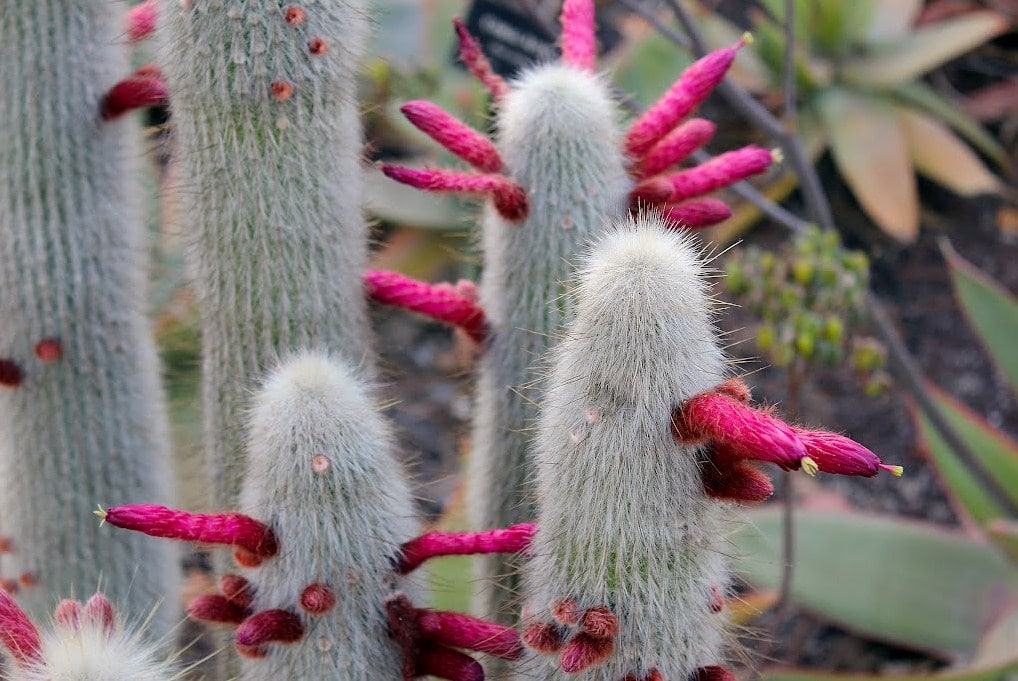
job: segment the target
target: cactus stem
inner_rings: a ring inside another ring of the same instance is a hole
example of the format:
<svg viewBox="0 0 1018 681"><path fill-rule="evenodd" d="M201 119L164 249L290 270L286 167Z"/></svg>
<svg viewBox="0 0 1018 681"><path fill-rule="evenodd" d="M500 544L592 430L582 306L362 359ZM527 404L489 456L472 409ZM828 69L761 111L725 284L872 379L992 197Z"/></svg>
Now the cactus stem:
<svg viewBox="0 0 1018 681"><path fill-rule="evenodd" d="M720 588L716 583L711 588L711 597L710 608L713 613L720 613L723 611L725 603Z"/></svg>
<svg viewBox="0 0 1018 681"><path fill-rule="evenodd" d="M34 573L29 572L25 572L18 577L18 581L21 587L28 588L32 588L38 584L38 579Z"/></svg>
<svg viewBox="0 0 1018 681"><path fill-rule="evenodd" d="M723 443L734 457L772 462L787 470L799 469L802 458L807 454L805 447L791 427L767 413L750 407L725 395L710 391L690 398L675 412L673 423L673 433L681 443L695 442L704 439Z"/></svg>
<svg viewBox="0 0 1018 681"><path fill-rule="evenodd" d="M723 153L697 166L684 171L665 176L672 186L673 192L668 200L678 201L703 195L767 170L775 160L773 151L754 145L749 145L740 149Z"/></svg>
<svg viewBox="0 0 1018 681"><path fill-rule="evenodd" d="M220 577L218 584L221 592L226 599L243 608L247 608L251 606L255 593L255 589L248 579L236 574L227 574Z"/></svg>
<svg viewBox="0 0 1018 681"><path fill-rule="evenodd" d="M527 626L523 635L523 641L528 647L541 654L551 654L558 653L562 648L565 642L565 633L562 628L549 623L541 622L534 622Z"/></svg>
<svg viewBox="0 0 1018 681"><path fill-rule="evenodd" d="M34 351L37 358L44 363L52 363L58 361L62 355L62 345L59 339L53 338L46 338L38 342L35 346Z"/></svg>
<svg viewBox="0 0 1018 681"><path fill-rule="evenodd" d="M414 100L403 105L400 110L411 123L455 155L462 159L481 172L496 173L502 170L503 164L500 154L492 141L485 135L475 130L433 103L422 100Z"/></svg>
<svg viewBox="0 0 1018 681"><path fill-rule="evenodd" d="M15 361L5 358L0 358L0 385L10 388L15 388L21 385L24 379L24 373L21 367Z"/></svg>
<svg viewBox="0 0 1018 681"><path fill-rule="evenodd" d="M228 513L211 515L191 513L148 504L121 506L95 512L102 521L124 529L139 531L151 536L203 543L231 545L248 552L254 557L261 559L273 557L278 551L278 543L272 530L265 524L239 513Z"/></svg>
<svg viewBox="0 0 1018 681"><path fill-rule="evenodd" d="M518 553L528 548L537 530L536 525L528 523L523 523L506 528L474 533L454 533L434 532L428 533L403 544L398 570L399 574L407 574L432 557L455 555L466 555L500 553Z"/></svg>
<svg viewBox="0 0 1018 681"><path fill-rule="evenodd" d="M457 192L490 195L499 214L507 220L515 222L525 219L529 209L527 195L523 188L505 176L494 174L480 175L442 169L416 169L388 164L381 164L380 168L385 175L396 181L425 191L436 192Z"/></svg>
<svg viewBox="0 0 1018 681"><path fill-rule="evenodd" d="M328 586L321 584L311 584L302 591L299 601L302 608L306 611L312 614L319 615L326 613L334 607L336 602L336 597L334 593Z"/></svg>
<svg viewBox="0 0 1018 681"><path fill-rule="evenodd" d="M708 227L719 223L731 217L732 213L731 208L721 200L711 198L707 198L679 204L667 203L662 207L663 216L670 225L681 228L699 228Z"/></svg>
<svg viewBox="0 0 1018 681"><path fill-rule="evenodd" d="M439 647L424 649L418 654L413 677L428 676L433 676L454 681L484 681L484 671L480 664L469 656L451 649Z"/></svg>
<svg viewBox="0 0 1018 681"><path fill-rule="evenodd" d="M193 599L187 606L188 615L193 619L206 622L226 624L239 625L252 615L251 610L222 595L216 594L206 594Z"/></svg>
<svg viewBox="0 0 1018 681"><path fill-rule="evenodd" d="M154 31L158 14L155 0L147 0L129 9L126 16L126 29L128 40L133 43L138 42L146 38Z"/></svg>
<svg viewBox="0 0 1018 681"><path fill-rule="evenodd" d="M479 44L459 18L454 18L453 22L458 41L460 58L470 71L490 93L496 101L501 100L509 91L508 85L502 77L495 73Z"/></svg>
<svg viewBox="0 0 1018 681"><path fill-rule="evenodd" d="M8 593L0 591L0 640L10 653L17 665L23 667L39 660L41 653L41 642L39 632L24 611L19 607Z"/></svg>
<svg viewBox="0 0 1018 681"><path fill-rule="evenodd" d="M561 654L561 662L562 670L567 673L578 673L603 662L610 657L614 650L614 638L598 638L586 633L580 633L573 637L566 645Z"/></svg>
<svg viewBox="0 0 1018 681"><path fill-rule="evenodd" d="M253 647L272 642L285 643L293 643L299 641L304 636L304 628L298 616L290 611L281 609L273 609L260 612L246 619L238 628L235 639L240 646Z"/></svg>
<svg viewBox="0 0 1018 681"><path fill-rule="evenodd" d="M738 51L746 42L744 38L732 46L711 52L695 62L685 71L660 99L632 124L626 136L625 149L634 160L640 158L681 120L700 104L723 78L730 67Z"/></svg>
<svg viewBox="0 0 1018 681"><path fill-rule="evenodd" d="M561 38L562 60L565 64L590 72L594 70L596 63L595 7L593 0L565 0L562 7L561 16Z"/></svg>
<svg viewBox="0 0 1018 681"><path fill-rule="evenodd" d="M694 118L680 124L651 147L638 165L636 175L641 179L653 176L684 160L693 152L707 144L712 138L716 130L716 125L710 121L700 118Z"/></svg>
<svg viewBox="0 0 1018 681"><path fill-rule="evenodd" d="M111 121L133 110L165 104L168 100L168 94L166 86L162 79L154 75L152 67L143 67L123 80L112 86L102 99L100 103L100 117L106 121Z"/></svg>
<svg viewBox="0 0 1018 681"><path fill-rule="evenodd" d="M446 283L432 284L416 280L396 272L377 270L371 270L364 273L363 277L369 298L379 303L406 309L461 328L477 343L483 343L488 335L488 324L483 311L476 300L457 291L453 285Z"/></svg>

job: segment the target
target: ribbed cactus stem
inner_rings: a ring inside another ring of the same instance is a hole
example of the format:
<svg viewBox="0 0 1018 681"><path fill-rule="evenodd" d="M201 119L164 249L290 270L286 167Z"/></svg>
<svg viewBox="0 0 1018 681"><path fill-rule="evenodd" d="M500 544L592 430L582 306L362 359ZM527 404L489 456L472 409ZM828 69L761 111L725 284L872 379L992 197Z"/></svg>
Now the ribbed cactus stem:
<svg viewBox="0 0 1018 681"><path fill-rule="evenodd" d="M84 604L71 600L60 601L54 613L52 629L41 633L7 593L0 591L0 641L13 659L14 666L5 670L4 678L10 681L170 681L179 678L179 670L169 661L159 655L155 646L146 642L146 633L126 629L106 596L100 593L94 595Z"/></svg>
<svg viewBox="0 0 1018 681"><path fill-rule="evenodd" d="M696 669L720 661L723 619L711 608L717 591L727 586L722 506L705 496L700 469L703 454L699 445L683 445L673 438L670 416L675 405L722 382L726 366L714 331L704 267L688 238L670 231L662 220L645 216L617 226L603 238L583 264L575 294L575 313L555 354L537 433L538 531L532 547L525 589L525 641L546 659L520 661L518 679L561 679L584 670L589 681L644 680L656 673L662 679L688 679Z"/></svg>
<svg viewBox="0 0 1018 681"><path fill-rule="evenodd" d="M172 487L166 412L159 384L159 365L145 309L145 243L140 205L143 156L135 120L103 121L99 113L104 94L130 72L128 47L121 31L127 3L86 0L42 0L6 5L0 27L0 251L0 449L0 535L12 538L12 552L4 557L4 570L21 576L21 602L35 617L48 613L57 594L92 592L99 584L119 603L130 597L131 617L141 617L162 602L151 627L158 638L177 622L178 566L174 547L155 545L139 536L103 537L87 515L98 499L169 501Z"/></svg>
<svg viewBox="0 0 1018 681"><path fill-rule="evenodd" d="M242 511L271 525L280 543L280 554L245 572L248 608L254 612L237 629L237 643L248 653L241 662L241 678L250 681L290 678L323 681L339 678L361 681L400 678L403 660L399 646L388 637L384 601L398 590L414 590L413 584L394 572L402 544L414 536L417 526L410 488L397 460L389 430L354 371L341 362L311 353L295 357L273 372L257 396L251 416L247 472L242 493Z"/></svg>
<svg viewBox="0 0 1018 681"><path fill-rule="evenodd" d="M159 4L159 61L172 99L177 148L174 183L178 228L185 236L202 321L204 397L206 446L213 482L213 504L218 508L235 508L243 464L243 418L258 377L278 359L301 348L315 347L339 354L366 377L374 373L361 275L367 260L367 232L362 213L361 137L355 82L359 59L365 47L368 17L362 0L320 0L310 3L255 0L244 3L165 0Z"/></svg>
<svg viewBox="0 0 1018 681"><path fill-rule="evenodd" d="M567 306L562 296L575 259L589 240L601 231L604 220L624 214L632 185L621 150L616 108L604 82L584 68L551 63L523 74L502 97L497 118L498 142L507 176L526 190L530 209L524 221L514 224L490 209L483 222L482 245L485 261L479 296L489 320L491 337L485 354L480 358L468 496L471 519L477 529L515 525L533 518L530 466L532 459L532 432L543 382L540 361L559 331ZM516 617L519 603L518 561L510 557L482 558L480 578L483 613L507 623ZM592 19L593 10L581 14Z"/></svg>

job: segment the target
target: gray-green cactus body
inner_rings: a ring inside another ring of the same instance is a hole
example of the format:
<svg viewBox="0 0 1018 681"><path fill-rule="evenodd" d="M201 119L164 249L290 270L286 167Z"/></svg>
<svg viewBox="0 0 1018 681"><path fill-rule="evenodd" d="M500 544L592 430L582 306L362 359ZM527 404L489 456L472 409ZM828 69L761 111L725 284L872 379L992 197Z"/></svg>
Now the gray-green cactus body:
<svg viewBox="0 0 1018 681"><path fill-rule="evenodd" d="M562 296L579 252L601 230L605 219L617 217L624 211L631 184L620 148L616 109L602 80L586 71L558 64L543 66L523 75L500 103L498 118L498 145L505 164L505 173L527 191L530 212L522 223L507 222L490 208L484 220L482 239L485 262L480 296L490 323L492 339L480 361L469 490L471 517L477 529L504 527L533 519L532 443L543 379L538 365L559 332L567 304ZM518 612L518 565L510 558L483 558L480 583L483 614L505 623L513 622Z"/></svg>
<svg viewBox="0 0 1018 681"><path fill-rule="evenodd" d="M402 653L388 635L384 601L395 591L404 591L414 598L414 583L394 572L401 544L414 537L419 529L409 485L393 453L394 445L389 429L351 367L321 355L305 353L287 362L269 378L257 397L251 420L247 467L241 498L242 511L271 525L280 544L279 555L244 573L254 588L253 611L284 609L298 614L305 633L297 643L269 644L266 657L242 660L241 677L247 681L298 679L308 681L402 679ZM335 597L333 606L322 608L322 586ZM317 587L319 592L304 596L309 587Z"/></svg>
<svg viewBox="0 0 1018 681"><path fill-rule="evenodd" d="M566 654L520 662L518 678L571 679L618 681L631 674L642 680L655 669L666 679L686 679L696 668L718 663L722 640L722 619L710 606L726 586L722 505L705 497L699 469L703 456L698 447L678 444L671 433L671 411L682 401L723 381L725 364L711 322L701 264L686 239L666 231L658 219L640 218L637 224L624 224L607 234L584 263L575 295L576 312L554 354L554 365L547 387L537 436L538 529L525 582L524 626L536 622L569 629L554 613L565 602L578 612L606 606L619 620L612 653L579 676L562 672Z"/></svg>
<svg viewBox="0 0 1018 681"><path fill-rule="evenodd" d="M214 502L221 509L234 507L243 468L243 414L257 378L281 356L301 348L317 347L341 354L363 373L372 374L365 303L360 277L367 258L367 232L361 211L360 130L355 92L355 75L366 38L367 20L360 0L320 0L304 3L284 3L277 0L228 1L224 0L166 0L160 3L160 61L170 93L176 137L174 184L178 228L185 234L202 322L206 448L213 480Z"/></svg>
<svg viewBox="0 0 1018 681"><path fill-rule="evenodd" d="M145 310L145 248L139 203L141 151L136 120L101 121L100 103L105 92L130 70L120 26L126 3L89 0L40 0L26 3L6 3L0 27L0 229L0 356L20 368L20 385L0 386L0 534L12 538L12 552L2 558L5 577L22 578L21 601L38 617L49 611L57 594L90 593L100 585L116 603L130 603L139 617L161 602L151 628L157 637L177 621L178 567L174 548L134 536L103 537L89 512L101 498L171 503L168 430L156 352Z"/></svg>

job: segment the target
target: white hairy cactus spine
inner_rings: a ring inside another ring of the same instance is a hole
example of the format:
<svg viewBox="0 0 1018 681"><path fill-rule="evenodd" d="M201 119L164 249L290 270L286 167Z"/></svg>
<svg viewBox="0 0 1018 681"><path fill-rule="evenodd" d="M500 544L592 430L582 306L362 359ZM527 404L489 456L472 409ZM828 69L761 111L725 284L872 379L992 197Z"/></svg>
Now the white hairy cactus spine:
<svg viewBox="0 0 1018 681"><path fill-rule="evenodd" d="M677 404L722 382L726 365L713 328L703 265L688 237L668 231L659 218L645 216L614 226L584 261L575 293L575 313L557 350L542 409L537 447L538 528L525 581L524 626L548 627L564 636L587 610L605 608L617 619L614 641L588 640L542 662L532 658L519 663L519 678L564 679L586 669L584 681L618 681L632 674L635 679L687 679L696 669L718 663L724 620L711 608L726 585L722 519L723 505L706 497L700 475L701 447L680 445L672 436L671 415Z"/></svg>
<svg viewBox="0 0 1018 681"><path fill-rule="evenodd" d="M325 681L341 678L356 681L402 678L403 658L400 647L389 638L384 600L397 590L414 597L414 585L395 571L402 544L416 535L419 529L409 485L394 454L394 444L387 425L355 373L343 363L318 354L303 354L289 361L273 373L259 393L251 417L247 470L241 497L242 511L269 524L280 541L280 554L245 572L253 588L252 611L287 610L298 615L305 635L297 642L272 645L264 658L247 658L242 661L241 676L246 681L289 679ZM242 637L246 623L238 632L238 642ZM328 592L335 598L330 606Z"/></svg>
<svg viewBox="0 0 1018 681"><path fill-rule="evenodd" d="M491 342L479 362L469 488L470 514L477 529L510 526L533 518L533 488L529 481L537 400L542 391L542 375L538 365L561 327L567 305L563 295L577 257L587 242L601 231L604 221L623 215L632 184L621 148L616 108L603 81L593 73L567 64L551 64L535 68L513 83L500 103L497 121L499 150L504 161L506 175L526 190L530 208L524 221L508 222L489 204L483 226L484 271L479 294L491 327ZM482 613L506 624L515 620L518 609L518 564L512 557L483 557L481 561L480 592Z"/></svg>
<svg viewBox="0 0 1018 681"><path fill-rule="evenodd" d="M165 0L160 3L160 61L170 95L176 135L176 192L182 231L186 236L202 322L206 447L213 484L213 501L218 508L234 508L243 469L243 414L257 378L280 357L302 348L316 347L340 354L365 375L372 375L366 305L361 279L367 256L367 232L361 209L361 132L355 94L355 75L366 42L367 20L362 0L319 0L312 2L193 0Z"/></svg>
<svg viewBox="0 0 1018 681"><path fill-rule="evenodd" d="M129 72L127 48L120 31L126 2L83 0L40 0L6 4L0 24L0 272L0 355L5 375L0 388L0 515L3 535L11 540L11 553L3 558L5 577L21 580L21 601L38 617L49 610L57 593L92 593L100 584L115 601L132 603L137 617L163 602L150 627L158 638L177 621L178 564L174 547L154 544L136 536L102 537L88 512L100 498L171 501L168 428L155 348L145 310L145 249L139 205L141 153L136 120L103 121L99 109L106 91Z"/></svg>

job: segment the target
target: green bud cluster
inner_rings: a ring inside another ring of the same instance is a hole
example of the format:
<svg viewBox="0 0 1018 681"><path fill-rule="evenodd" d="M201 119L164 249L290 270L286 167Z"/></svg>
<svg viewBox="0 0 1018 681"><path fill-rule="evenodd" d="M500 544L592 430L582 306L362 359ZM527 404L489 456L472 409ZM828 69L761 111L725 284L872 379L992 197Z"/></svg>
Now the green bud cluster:
<svg viewBox="0 0 1018 681"><path fill-rule="evenodd" d="M888 385L890 379L884 370L885 350L875 339L861 335L858 331L865 321L865 299L869 275L869 261L864 253L845 249L837 233L813 227L776 252L751 247L737 251L727 260L724 286L728 292L738 297L741 304L761 321L756 333L757 347L772 365L785 369L795 364L836 367L847 361L859 374L867 392L875 395Z"/></svg>

